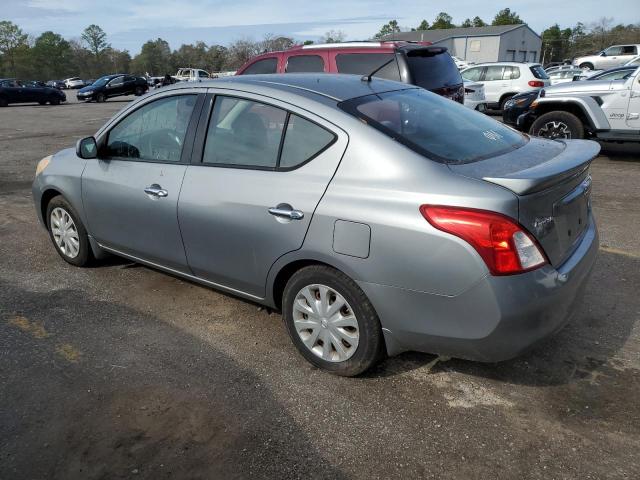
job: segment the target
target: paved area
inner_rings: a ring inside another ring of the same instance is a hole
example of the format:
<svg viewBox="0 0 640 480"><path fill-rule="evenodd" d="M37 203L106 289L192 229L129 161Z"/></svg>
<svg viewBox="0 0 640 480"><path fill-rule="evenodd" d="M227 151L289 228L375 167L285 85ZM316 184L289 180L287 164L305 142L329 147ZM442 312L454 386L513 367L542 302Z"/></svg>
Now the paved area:
<svg viewBox="0 0 640 480"><path fill-rule="evenodd" d="M562 332L522 358L498 364L482 364L458 360L440 361L432 355L406 354L388 360L362 378L338 378L312 368L298 356L285 333L280 316L261 310L255 305L140 266L115 259L95 268L76 269L61 261L37 222L29 193L36 161L94 132L130 98L99 104L68 104L57 107L13 106L0 110L0 479L138 478L491 478L572 479L637 478L640 471L640 295L640 146L607 146L593 165L593 203L601 231L601 253L582 304L572 322Z"/></svg>

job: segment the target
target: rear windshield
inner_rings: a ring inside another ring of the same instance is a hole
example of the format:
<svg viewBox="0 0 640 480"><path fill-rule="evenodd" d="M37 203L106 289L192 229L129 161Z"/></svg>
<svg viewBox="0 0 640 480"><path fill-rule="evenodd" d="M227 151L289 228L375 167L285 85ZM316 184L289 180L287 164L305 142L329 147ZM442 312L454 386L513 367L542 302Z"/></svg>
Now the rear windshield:
<svg viewBox="0 0 640 480"><path fill-rule="evenodd" d="M464 164L503 154L521 147L527 142L526 137L483 114L472 110L460 104L422 89L409 89L359 97L340 103L341 108L415 151L431 159L449 164Z"/></svg>
<svg viewBox="0 0 640 480"><path fill-rule="evenodd" d="M437 53L433 53L427 49L415 49L406 52L408 66L413 80L413 84L429 90L454 86L462 84L462 78L459 71L450 55L445 51Z"/></svg>
<svg viewBox="0 0 640 480"><path fill-rule="evenodd" d="M530 69L535 78L542 79L549 79L549 77L541 65L534 65L536 66L531 66Z"/></svg>

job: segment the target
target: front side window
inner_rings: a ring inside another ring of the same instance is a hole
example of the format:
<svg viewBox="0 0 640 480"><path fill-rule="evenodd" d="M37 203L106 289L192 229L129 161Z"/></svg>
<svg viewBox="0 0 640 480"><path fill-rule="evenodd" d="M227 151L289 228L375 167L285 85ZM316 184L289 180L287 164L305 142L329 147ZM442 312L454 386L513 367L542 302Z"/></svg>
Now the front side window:
<svg viewBox="0 0 640 480"><path fill-rule="evenodd" d="M279 166L282 168L292 168L306 162L320 153L330 145L335 139L335 135L316 124L292 113L288 119Z"/></svg>
<svg viewBox="0 0 640 480"><path fill-rule="evenodd" d="M289 57L287 61L286 72L289 73L318 72L324 72L324 62L321 56L317 55L297 55Z"/></svg>
<svg viewBox="0 0 640 480"><path fill-rule="evenodd" d="M106 149L107 156L111 157L164 162L179 162L187 129L196 101L196 94L167 97L151 102L136 110L127 116L109 131Z"/></svg>
<svg viewBox="0 0 640 480"><path fill-rule="evenodd" d="M203 159L203 163L231 166L241 166L257 168L271 169L276 167L280 143L287 115L286 111L272 106L244 99L219 96L215 101L211 119L209 124Z"/></svg>
<svg viewBox="0 0 640 480"><path fill-rule="evenodd" d="M457 103L421 89L409 89L355 98L341 103L341 108L409 148L426 157L443 163L456 164L468 163L499 155L519 148L526 143L526 137L483 114L471 110Z"/></svg>
<svg viewBox="0 0 640 480"><path fill-rule="evenodd" d="M114 86L118 86L123 84L124 78L123 76L113 78L110 82L109 80L109 86L113 87Z"/></svg>
<svg viewBox="0 0 640 480"><path fill-rule="evenodd" d="M464 79L470 81L476 81L480 80L481 72L482 74L483 67L477 67L475 68L471 68L466 70L461 74Z"/></svg>
<svg viewBox="0 0 640 480"><path fill-rule="evenodd" d="M622 53L622 47L620 46L614 46L605 50L605 54L608 56L612 56L619 55Z"/></svg>
<svg viewBox="0 0 640 480"><path fill-rule="evenodd" d="M373 77L397 81L401 80L398 66L395 60L395 55L391 53L349 53L347 54L339 54L335 57L337 68L339 73L347 74L368 75L389 61L389 63L377 72Z"/></svg>
<svg viewBox="0 0 640 480"><path fill-rule="evenodd" d="M277 58L272 57L260 60L259 60L249 66L242 74L272 74L277 72Z"/></svg>

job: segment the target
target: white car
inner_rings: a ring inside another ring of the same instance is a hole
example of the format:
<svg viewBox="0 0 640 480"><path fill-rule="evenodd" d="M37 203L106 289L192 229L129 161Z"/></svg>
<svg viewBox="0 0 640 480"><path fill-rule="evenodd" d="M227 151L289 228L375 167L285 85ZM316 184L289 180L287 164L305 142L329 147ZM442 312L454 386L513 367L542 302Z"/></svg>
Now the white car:
<svg viewBox="0 0 640 480"><path fill-rule="evenodd" d="M636 66L640 66L640 55L638 55L623 65L627 66L632 65Z"/></svg>
<svg viewBox="0 0 640 480"><path fill-rule="evenodd" d="M190 68L180 68L174 77L177 81L196 82L200 82L211 78L209 73L205 71L200 69Z"/></svg>
<svg viewBox="0 0 640 480"><path fill-rule="evenodd" d="M470 63L457 57L452 55L452 58L458 69L461 70L465 69L472 65L472 63Z"/></svg>
<svg viewBox="0 0 640 480"><path fill-rule="evenodd" d="M461 75L465 81L483 84L487 108L503 108L505 103L514 95L521 92L539 89L550 86L550 79L540 64L536 63L506 62L497 62L474 65L462 71Z"/></svg>
<svg viewBox="0 0 640 480"><path fill-rule="evenodd" d="M574 80L574 79L583 75L584 71L581 69L573 67L569 69L564 69L548 72L549 78L552 86L560 83L570 82Z"/></svg>
<svg viewBox="0 0 640 480"><path fill-rule="evenodd" d="M630 44L626 45L614 45L594 55L579 57L573 60L573 65L583 69L593 70L598 69L602 70L624 65L635 57L640 53L640 44Z"/></svg>
<svg viewBox="0 0 640 480"><path fill-rule="evenodd" d="M78 77L71 77L73 78L68 78L63 81L66 89L75 89L82 88L85 86L85 82L81 79Z"/></svg>
<svg viewBox="0 0 640 480"><path fill-rule="evenodd" d="M472 82L464 81L464 87L465 91L464 98L464 105L469 108L473 110L477 110L483 113L486 109L486 101L484 91L484 86L480 83L476 83Z"/></svg>

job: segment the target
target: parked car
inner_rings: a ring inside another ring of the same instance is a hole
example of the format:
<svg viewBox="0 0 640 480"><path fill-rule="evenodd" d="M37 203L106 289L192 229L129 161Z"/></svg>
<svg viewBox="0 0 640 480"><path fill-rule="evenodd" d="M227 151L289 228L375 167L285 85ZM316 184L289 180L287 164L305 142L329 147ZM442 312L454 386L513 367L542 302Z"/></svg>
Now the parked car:
<svg viewBox="0 0 640 480"><path fill-rule="evenodd" d="M538 90L532 90L524 92L515 95L505 103L502 112L503 123L521 129L517 119L522 115L527 112L532 102L538 98L540 91Z"/></svg>
<svg viewBox="0 0 640 480"><path fill-rule="evenodd" d="M486 109L486 100L484 92L484 88L483 84L470 82L465 81L464 84L465 93L464 100L464 105L469 108L473 110L477 110L483 113Z"/></svg>
<svg viewBox="0 0 640 480"><path fill-rule="evenodd" d="M23 81L14 79L0 79L0 107L5 107L10 104L21 103L38 103L42 105L49 103L52 105L58 105L62 102L66 101L66 95L61 91L55 88L49 87L38 82Z"/></svg>
<svg viewBox="0 0 640 480"><path fill-rule="evenodd" d="M633 74L640 65L624 65L626 66L612 68L604 71L599 72L584 79L587 80L593 81L596 80L623 80L627 78Z"/></svg>
<svg viewBox="0 0 640 480"><path fill-rule="evenodd" d="M59 89L61 90L65 88L65 84L63 80L50 80L46 82L46 85L50 87Z"/></svg>
<svg viewBox="0 0 640 480"><path fill-rule="evenodd" d="M602 70L623 65L635 57L639 54L640 44L628 44L626 45L618 45L612 46L602 51L595 55L585 56L574 59L573 65L583 69L591 69L589 70L600 69Z"/></svg>
<svg viewBox="0 0 640 480"><path fill-rule="evenodd" d="M555 70L555 69L569 67L569 68L573 68L572 64L571 66L571 61L566 61L562 62L552 62L548 63L543 66L544 70L548 73Z"/></svg>
<svg viewBox="0 0 640 480"><path fill-rule="evenodd" d="M65 88L68 89L78 89L84 87L84 82L81 78L77 77L73 77L64 80Z"/></svg>
<svg viewBox="0 0 640 480"><path fill-rule="evenodd" d="M551 66L544 68L544 69L547 74L560 70L575 69L576 67L570 64L559 64Z"/></svg>
<svg viewBox="0 0 640 480"><path fill-rule="evenodd" d="M619 80L600 80L571 82L544 89L532 104L527 112L517 119L524 129L529 127L530 134L556 139L594 138L603 141L626 142L640 142L640 67L626 78Z"/></svg>
<svg viewBox="0 0 640 480"><path fill-rule="evenodd" d="M37 212L61 258L72 265L83 266L109 252L282 311L285 326L300 354L315 366L343 375L358 375L386 355L415 350L485 361L509 359L562 327L577 307L599 247L596 225L591 213L589 164L599 151L598 143L587 141L551 141L526 136L486 116L420 88L380 79L328 74L236 76L207 82L169 86L130 103L94 135L39 162L32 192Z"/></svg>
<svg viewBox="0 0 640 480"><path fill-rule="evenodd" d="M469 66L473 64L472 62L468 62L457 57L452 55L452 58L458 69L461 70L468 68Z"/></svg>
<svg viewBox="0 0 640 480"><path fill-rule="evenodd" d="M238 70L237 75L287 73L336 73L355 74L361 76L371 74L375 77L398 81L419 86L433 92L462 103L464 102L464 90L462 78L452 58L444 47L434 47L429 44L389 41L382 42L353 42L297 46L285 51L271 52L252 58Z"/></svg>
<svg viewBox="0 0 640 480"><path fill-rule="evenodd" d="M208 80L210 78L210 74L202 69L188 68L180 68L174 77L176 81L196 82L200 82L204 80Z"/></svg>
<svg viewBox="0 0 640 480"><path fill-rule="evenodd" d="M139 96L147 92L149 88L145 78L122 74L114 74L101 77L92 84L79 90L76 97L80 101L95 101L100 103L105 101L109 98L114 97L133 94Z"/></svg>
<svg viewBox="0 0 640 480"><path fill-rule="evenodd" d="M623 65L628 66L640 66L640 55L633 58Z"/></svg>
<svg viewBox="0 0 640 480"><path fill-rule="evenodd" d="M466 80L483 84L487 103L489 108L503 109L506 102L516 94L534 89L539 89L550 85L550 79L540 64L534 63L504 62L497 62L475 65L461 72L462 77Z"/></svg>
<svg viewBox="0 0 640 480"><path fill-rule="evenodd" d="M570 82L584 73L583 69L575 68L571 68L569 69L561 69L550 72L547 72L549 77L550 83L551 85L555 85L561 83Z"/></svg>

